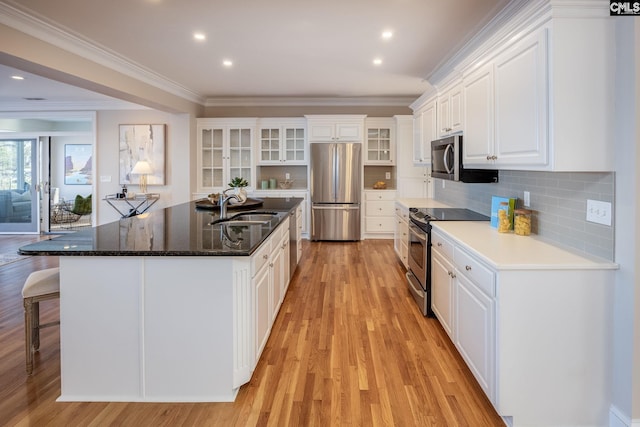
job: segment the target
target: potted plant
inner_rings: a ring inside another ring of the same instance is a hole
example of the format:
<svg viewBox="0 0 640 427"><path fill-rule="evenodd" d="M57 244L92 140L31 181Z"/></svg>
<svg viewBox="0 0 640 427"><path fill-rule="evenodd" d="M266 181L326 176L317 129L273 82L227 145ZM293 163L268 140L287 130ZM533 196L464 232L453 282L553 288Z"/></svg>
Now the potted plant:
<svg viewBox="0 0 640 427"><path fill-rule="evenodd" d="M238 203L244 203L247 198L247 193L244 187L248 186L247 180L242 177L235 177L228 183L229 187L235 188L235 193L239 200Z"/></svg>

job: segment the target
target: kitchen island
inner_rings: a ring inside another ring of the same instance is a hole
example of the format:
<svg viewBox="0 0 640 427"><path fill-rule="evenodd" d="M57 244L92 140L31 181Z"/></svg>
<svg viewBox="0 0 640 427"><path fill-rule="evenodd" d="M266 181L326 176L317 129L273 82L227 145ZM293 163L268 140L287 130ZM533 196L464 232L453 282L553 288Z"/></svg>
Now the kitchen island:
<svg viewBox="0 0 640 427"><path fill-rule="evenodd" d="M197 208L194 201L21 247L20 253L30 255L60 255L60 277L61 401L111 401L200 402L233 401L241 385L249 381L289 283L289 217L303 199L270 198L254 211L273 212L272 220L261 223L220 223L218 210ZM229 217L239 212L230 209Z"/></svg>

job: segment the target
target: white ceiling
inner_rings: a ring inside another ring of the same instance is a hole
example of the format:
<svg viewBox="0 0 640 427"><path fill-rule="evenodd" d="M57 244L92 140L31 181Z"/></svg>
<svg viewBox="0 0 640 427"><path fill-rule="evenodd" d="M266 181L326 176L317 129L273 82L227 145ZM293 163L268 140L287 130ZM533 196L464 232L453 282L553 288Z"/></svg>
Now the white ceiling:
<svg viewBox="0 0 640 427"><path fill-rule="evenodd" d="M178 87L200 99L211 101L222 98L320 97L325 98L416 98L430 87L424 80L506 5L508 0L146 0L111 0L107 1L67 0L63 2L47 0L0 0L1 4L25 13L46 25L50 25L132 65L169 86ZM21 101L28 96L63 102L84 99L91 102L105 102L113 99L30 75L28 83L6 80L15 70L0 66L0 103ZM195 31L206 33L206 40L199 42L192 39ZM394 31L390 41L381 38L383 30ZM224 59L233 60L233 67L221 65ZM373 66L373 58L382 58L382 65Z"/></svg>

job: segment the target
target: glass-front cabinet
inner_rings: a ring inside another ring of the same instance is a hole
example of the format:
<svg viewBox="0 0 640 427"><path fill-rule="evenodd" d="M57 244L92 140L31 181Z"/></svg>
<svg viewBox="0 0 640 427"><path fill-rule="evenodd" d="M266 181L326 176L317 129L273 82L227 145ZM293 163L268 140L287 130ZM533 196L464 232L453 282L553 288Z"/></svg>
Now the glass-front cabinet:
<svg viewBox="0 0 640 427"><path fill-rule="evenodd" d="M305 120L297 119L261 119L258 125L258 164L268 165L296 164L301 165L306 164L306 140L305 136L306 130Z"/></svg>
<svg viewBox="0 0 640 427"><path fill-rule="evenodd" d="M253 143L253 135L256 123L256 119L198 119L198 191L221 191L227 188L229 181L235 177L241 177L247 180L250 187L254 187L252 155Z"/></svg>
<svg viewBox="0 0 640 427"><path fill-rule="evenodd" d="M392 118L367 118L365 122L366 132L366 147L364 164L375 165L395 165L395 160L394 154L395 150L395 143L394 138L395 124Z"/></svg>

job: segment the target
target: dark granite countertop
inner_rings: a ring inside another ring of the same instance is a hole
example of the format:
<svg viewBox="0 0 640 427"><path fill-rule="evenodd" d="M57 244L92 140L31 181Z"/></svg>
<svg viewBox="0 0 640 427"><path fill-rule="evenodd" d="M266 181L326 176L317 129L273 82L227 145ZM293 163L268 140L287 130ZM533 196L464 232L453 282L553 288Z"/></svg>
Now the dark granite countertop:
<svg viewBox="0 0 640 427"><path fill-rule="evenodd" d="M18 253L26 255L82 256L250 256L290 213L304 200L300 198L262 198L263 203L259 206L253 206L248 210L262 212L278 212L272 221L264 224L232 225L221 223L210 224L219 218L219 211L215 209L197 209L195 201L149 212L96 227L62 235L21 247ZM238 207L228 210L227 218L246 210Z"/></svg>

